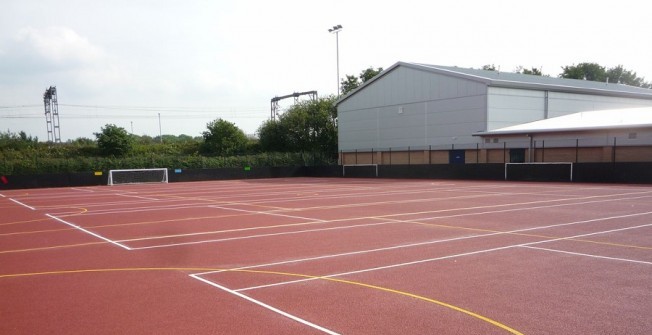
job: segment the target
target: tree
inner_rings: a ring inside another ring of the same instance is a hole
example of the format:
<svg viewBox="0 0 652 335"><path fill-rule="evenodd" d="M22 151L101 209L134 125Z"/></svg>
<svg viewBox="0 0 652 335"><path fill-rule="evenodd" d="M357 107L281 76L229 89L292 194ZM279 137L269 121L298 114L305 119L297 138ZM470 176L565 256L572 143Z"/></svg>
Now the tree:
<svg viewBox="0 0 652 335"><path fill-rule="evenodd" d="M371 67L368 68L362 71L359 77L363 84L364 83L368 81L383 71L383 67L378 67L376 70Z"/></svg>
<svg viewBox="0 0 652 335"><path fill-rule="evenodd" d="M352 75L346 75L346 79L342 79L341 84L341 94L345 95L359 87L361 85L370 80L384 70L381 66L375 69L372 66L360 72L359 77Z"/></svg>
<svg viewBox="0 0 652 335"><path fill-rule="evenodd" d="M242 130L238 128L235 124L219 118L207 124L207 130L203 132L203 142L200 147L200 153L210 155L230 156L244 151L248 141L246 136Z"/></svg>
<svg viewBox="0 0 652 335"><path fill-rule="evenodd" d="M567 66L562 67L563 71L559 78L575 79L605 82L607 76L605 67L601 66L596 63L581 63L577 65Z"/></svg>
<svg viewBox="0 0 652 335"><path fill-rule="evenodd" d="M618 83L634 86L646 88L652 88L652 83L645 82L644 78L637 76L636 72L631 71L624 69L623 65L619 65L615 67L608 69L606 73L609 82Z"/></svg>
<svg viewBox="0 0 652 335"><path fill-rule="evenodd" d="M8 131L6 133L0 132L0 150L5 149L23 150L29 148L35 148L38 144L38 138L30 135L28 136L24 131L20 131L19 134L12 133Z"/></svg>
<svg viewBox="0 0 652 335"><path fill-rule="evenodd" d="M359 87L360 83L359 78L353 75L346 75L346 79L342 79L340 87L342 95L345 95Z"/></svg>
<svg viewBox="0 0 652 335"><path fill-rule="evenodd" d="M542 73L540 69L533 67L531 69L527 69L522 66L518 66L515 71L516 73L533 75L542 76Z"/></svg>
<svg viewBox="0 0 652 335"><path fill-rule="evenodd" d="M93 133L96 137L99 151L101 155L108 156L114 156L118 157L123 156L130 152L133 147L133 138L125 129L112 124L108 124L101 128L101 133Z"/></svg>
<svg viewBox="0 0 652 335"><path fill-rule="evenodd" d="M482 65L482 70L493 71L497 71L496 66L493 64Z"/></svg>
<svg viewBox="0 0 652 335"><path fill-rule="evenodd" d="M331 96L324 98L297 103L290 108L276 120L270 120L261 125L258 131L261 146L264 150L271 151L294 152L304 151L313 152L337 152L337 112L334 105L335 97Z"/></svg>
<svg viewBox="0 0 652 335"><path fill-rule="evenodd" d="M263 151L273 151L282 152L287 150L285 139L285 133L282 127L283 127L280 121L281 120L271 119L266 121L258 128L259 144Z"/></svg>
<svg viewBox="0 0 652 335"><path fill-rule="evenodd" d="M652 88L652 83L645 82L644 78L637 76L635 72L626 69L621 65L608 69L596 63L582 63L575 65L562 67L563 73L559 76L563 78L580 79L604 82L617 83L646 88Z"/></svg>

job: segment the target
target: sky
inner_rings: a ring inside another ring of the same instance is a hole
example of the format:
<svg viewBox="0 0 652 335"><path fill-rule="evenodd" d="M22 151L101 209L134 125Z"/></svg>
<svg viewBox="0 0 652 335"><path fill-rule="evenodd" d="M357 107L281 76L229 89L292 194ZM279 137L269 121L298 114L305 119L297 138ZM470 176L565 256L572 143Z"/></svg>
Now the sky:
<svg viewBox="0 0 652 335"><path fill-rule="evenodd" d="M201 136L208 122L220 118L233 123L248 134L254 134L260 125L270 118L270 99L276 96L315 90L323 97L337 93L337 48L339 44L339 79L348 74L357 75L368 67L389 67L398 61L477 68L490 63L508 73L519 66L540 68L545 75L558 76L564 66L592 61L606 67L621 65L652 82L652 44L648 35L652 28L646 1L628 0L602 2L570 0L528 1L497 0L491 1L422 1L406 0L399 2L360 0L303 1L285 0L266 1L244 0L123 0L101 1L73 0L1 0L0 23L0 132L24 132L43 141L48 139L42 96L48 87L56 85L61 139L92 138L105 124L114 124L136 135L157 136L163 134ZM292 106L293 98L280 101L282 111ZM344 26L337 36L327 30L337 24Z"/></svg>

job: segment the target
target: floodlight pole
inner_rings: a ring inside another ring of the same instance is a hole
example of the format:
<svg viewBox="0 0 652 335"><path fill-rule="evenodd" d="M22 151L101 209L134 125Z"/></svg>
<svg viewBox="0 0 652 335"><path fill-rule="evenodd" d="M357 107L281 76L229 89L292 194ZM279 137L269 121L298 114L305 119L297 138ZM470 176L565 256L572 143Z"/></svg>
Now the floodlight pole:
<svg viewBox="0 0 652 335"><path fill-rule="evenodd" d="M161 115L159 112L158 115L159 131L160 143L163 143L162 133L161 122Z"/></svg>
<svg viewBox="0 0 652 335"><path fill-rule="evenodd" d="M339 33L342 29L342 25L336 25L331 28L327 30L331 33L334 33L336 36L336 49L337 69L337 94L339 97L340 93L340 84L339 63Z"/></svg>

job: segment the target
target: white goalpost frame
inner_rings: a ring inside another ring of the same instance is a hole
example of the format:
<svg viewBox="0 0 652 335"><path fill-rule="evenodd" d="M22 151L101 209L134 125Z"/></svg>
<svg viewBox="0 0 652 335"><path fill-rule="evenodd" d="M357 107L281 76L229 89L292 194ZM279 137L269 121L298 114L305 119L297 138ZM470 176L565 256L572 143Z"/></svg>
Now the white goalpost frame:
<svg viewBox="0 0 652 335"><path fill-rule="evenodd" d="M515 163L507 162L509 163L505 163L505 180L508 180L508 165L569 165L570 167L570 172L569 181L573 182L573 162L531 162L519 163Z"/></svg>
<svg viewBox="0 0 652 335"><path fill-rule="evenodd" d="M125 184L131 184L154 183L168 183L168 168L148 168L146 169L121 169L109 170L108 179L108 185ZM128 181L124 182L120 181L116 182L113 174L120 174L124 173L133 175L134 176L141 176L149 172L153 173L147 176L152 180L139 180L135 177L133 181Z"/></svg>
<svg viewBox="0 0 652 335"><path fill-rule="evenodd" d="M345 176L345 168L348 167L361 167L368 166L375 167L375 177L378 177L378 164L343 164L342 167L342 176Z"/></svg>

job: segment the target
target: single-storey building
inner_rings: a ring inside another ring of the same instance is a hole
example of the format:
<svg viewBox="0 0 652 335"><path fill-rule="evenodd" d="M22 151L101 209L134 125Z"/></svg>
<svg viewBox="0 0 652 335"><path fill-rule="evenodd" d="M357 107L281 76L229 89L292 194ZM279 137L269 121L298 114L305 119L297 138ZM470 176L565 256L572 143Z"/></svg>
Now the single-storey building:
<svg viewBox="0 0 652 335"><path fill-rule="evenodd" d="M613 147L618 146L617 154L623 153L622 159L652 161L644 147L652 147L652 140L646 127L634 129L632 125L615 125L612 130L600 132L602 142L595 140L593 130L581 130L558 117L581 118L582 114L576 113L603 111L607 114L622 114L625 109L638 108L638 115L647 115L652 109L652 90L619 84L616 78L606 83L484 70L398 62L337 101L340 159L342 164L394 164L489 163L520 161L583 159L601 161L614 158ZM569 129L558 129L553 133L520 131L526 128L509 128L529 124L534 127L542 127L531 122L561 119L560 123ZM561 147L573 149L574 157L553 150ZM619 146L638 147L629 154ZM589 148L586 154L578 152L577 147Z"/></svg>

